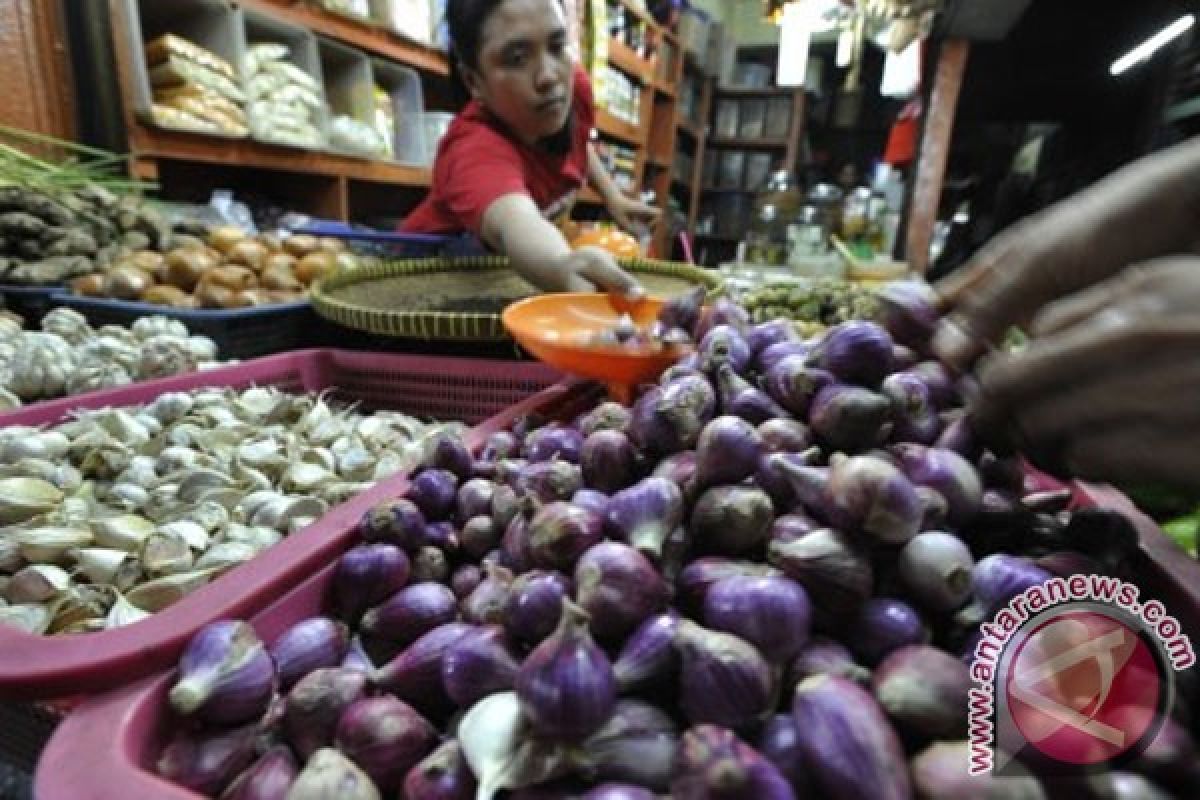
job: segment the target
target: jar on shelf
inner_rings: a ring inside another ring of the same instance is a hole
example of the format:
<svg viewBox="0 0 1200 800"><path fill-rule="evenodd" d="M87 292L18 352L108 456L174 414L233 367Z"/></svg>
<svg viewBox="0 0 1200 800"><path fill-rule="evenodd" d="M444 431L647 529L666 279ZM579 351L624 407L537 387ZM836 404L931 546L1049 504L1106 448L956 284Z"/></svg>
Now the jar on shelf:
<svg viewBox="0 0 1200 800"><path fill-rule="evenodd" d="M841 228L843 194L841 189L833 183L817 183L807 193L806 203L817 209L825 233L824 242L829 246L828 237L830 233L839 232Z"/></svg>
<svg viewBox="0 0 1200 800"><path fill-rule="evenodd" d="M853 190L845 200L842 213L841 230L841 236L848 243L856 243L864 240L868 232L872 194L870 188L860 187Z"/></svg>

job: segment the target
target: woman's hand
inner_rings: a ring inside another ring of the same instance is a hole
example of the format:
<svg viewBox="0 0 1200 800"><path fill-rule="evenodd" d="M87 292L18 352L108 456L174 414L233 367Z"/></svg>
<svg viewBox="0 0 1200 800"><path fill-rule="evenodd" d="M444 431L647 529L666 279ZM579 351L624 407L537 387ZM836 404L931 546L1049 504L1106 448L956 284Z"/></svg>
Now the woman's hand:
<svg viewBox="0 0 1200 800"><path fill-rule="evenodd" d="M996 237L973 259L970 266L942 281L937 287L952 314L940 325L934 340L935 351L949 363L964 368L989 345L998 342L1010 326L1024 324L1046 304L1113 276L1128 265L1176 253L1193 251L1200 238L1200 138L1129 165L1086 190L1018 224Z"/></svg>
<svg viewBox="0 0 1200 800"><path fill-rule="evenodd" d="M980 393L972 413L978 429L1012 441L1038 466L1084 478L1129 484L1154 482L1200 489L1200 309L1200 256L1175 256L1128 268L1116 277L1045 307L1033 320L1031 344L1020 354L990 356L979 365Z"/></svg>
<svg viewBox="0 0 1200 800"><path fill-rule="evenodd" d="M621 269L613 255L604 249L592 246L583 246L569 253L560 263L558 267L563 278L563 291L603 291L623 295L634 300L644 294L644 290L630 274Z"/></svg>
<svg viewBox="0 0 1200 800"><path fill-rule="evenodd" d="M653 229L661 215L661 209L649 205L633 199L623 194L617 194L607 205L607 209L619 227L636 236Z"/></svg>

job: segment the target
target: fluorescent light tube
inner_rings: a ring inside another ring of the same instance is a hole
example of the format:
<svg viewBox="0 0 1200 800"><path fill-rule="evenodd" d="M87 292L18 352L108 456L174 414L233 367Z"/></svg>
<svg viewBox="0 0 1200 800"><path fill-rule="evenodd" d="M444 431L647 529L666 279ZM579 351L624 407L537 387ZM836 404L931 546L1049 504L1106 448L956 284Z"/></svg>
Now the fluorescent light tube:
<svg viewBox="0 0 1200 800"><path fill-rule="evenodd" d="M1195 16L1188 14L1180 18L1133 49L1112 63L1110 70L1111 75L1116 76L1121 74L1133 66L1149 58L1162 47L1181 35L1192 27L1195 21Z"/></svg>

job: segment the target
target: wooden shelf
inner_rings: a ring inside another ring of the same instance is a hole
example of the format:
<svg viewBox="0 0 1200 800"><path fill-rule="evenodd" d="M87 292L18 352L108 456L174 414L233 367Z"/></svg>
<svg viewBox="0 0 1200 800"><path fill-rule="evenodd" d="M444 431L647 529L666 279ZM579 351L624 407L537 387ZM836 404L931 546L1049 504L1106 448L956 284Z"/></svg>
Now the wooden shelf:
<svg viewBox="0 0 1200 800"><path fill-rule="evenodd" d="M698 125L681 117L677 123L677 129L681 132L686 134L695 140L701 139L701 131Z"/></svg>
<svg viewBox="0 0 1200 800"><path fill-rule="evenodd" d="M669 157L657 155L658 154L648 153L646 159L646 165L664 169L671 167L671 160Z"/></svg>
<svg viewBox="0 0 1200 800"><path fill-rule="evenodd" d="M277 18L300 26L420 70L442 76L449 75L448 61L444 53L432 47L414 42L388 30L354 18L329 12L315 5L291 0L238 0L241 6L267 13Z"/></svg>
<svg viewBox="0 0 1200 800"><path fill-rule="evenodd" d="M633 50L618 39L610 37L608 44L608 63L643 85L650 83L656 73L657 62L644 59Z"/></svg>
<svg viewBox="0 0 1200 800"><path fill-rule="evenodd" d="M603 109L596 108L596 126L599 131L604 134L636 146L644 146L646 139L646 133L638 127L615 116Z"/></svg>
<svg viewBox="0 0 1200 800"><path fill-rule="evenodd" d="M355 180L415 187L428 187L430 183L430 169L267 144L248 139L233 140L183 132L169 131L140 125L129 131L131 150L131 169L137 177L150 180L157 179L157 161L168 160L217 165L232 168L246 168L347 178Z"/></svg>
<svg viewBox="0 0 1200 800"><path fill-rule="evenodd" d="M746 87L725 87L717 86L715 91L718 96L725 97L749 97L772 96L790 96L803 87L760 87L756 88Z"/></svg>
<svg viewBox="0 0 1200 800"><path fill-rule="evenodd" d="M785 139L769 139L734 137L713 137L708 140L708 146L727 148L786 150L789 142Z"/></svg>
<svg viewBox="0 0 1200 800"><path fill-rule="evenodd" d="M675 89L659 79L655 79L653 86L654 91L671 99L677 98Z"/></svg>

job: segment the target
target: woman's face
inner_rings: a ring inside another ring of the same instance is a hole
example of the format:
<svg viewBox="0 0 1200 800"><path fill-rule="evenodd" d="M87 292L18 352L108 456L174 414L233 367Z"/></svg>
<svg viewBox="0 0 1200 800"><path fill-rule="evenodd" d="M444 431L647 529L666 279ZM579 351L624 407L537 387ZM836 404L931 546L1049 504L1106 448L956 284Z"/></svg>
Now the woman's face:
<svg viewBox="0 0 1200 800"><path fill-rule="evenodd" d="M562 12L556 0L505 0L487 18L482 28L478 56L478 70L466 70L466 81L473 97L482 103L528 145L559 132L566 123L572 103L572 63L567 50L567 32Z"/></svg>

